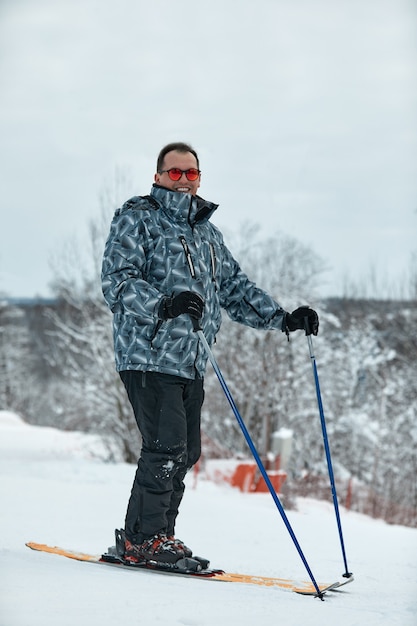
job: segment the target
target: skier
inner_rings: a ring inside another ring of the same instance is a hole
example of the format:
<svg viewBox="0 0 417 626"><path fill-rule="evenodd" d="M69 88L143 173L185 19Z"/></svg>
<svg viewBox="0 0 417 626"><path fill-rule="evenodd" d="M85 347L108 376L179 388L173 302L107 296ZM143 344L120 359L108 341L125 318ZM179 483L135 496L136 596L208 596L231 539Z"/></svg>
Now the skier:
<svg viewBox="0 0 417 626"><path fill-rule="evenodd" d="M306 317L311 333L317 335L319 323L317 313L306 305L288 313L270 296L250 281L225 245L221 233L209 220L218 206L196 195L202 178L197 152L188 143L176 142L165 146L160 152L150 195L131 198L115 213L104 253L102 272L102 286L105 299L112 312L116 368L125 386L142 438L142 447L125 518L124 558L133 562L149 560L168 564L192 555L192 550L175 536L175 523L184 491L184 479L187 472L198 460L201 452L200 417L204 394L204 375L207 357L201 349L190 317L199 320L209 345L213 343L221 323L221 309L225 310L232 320L259 329L276 329L287 333L304 328Z"/></svg>

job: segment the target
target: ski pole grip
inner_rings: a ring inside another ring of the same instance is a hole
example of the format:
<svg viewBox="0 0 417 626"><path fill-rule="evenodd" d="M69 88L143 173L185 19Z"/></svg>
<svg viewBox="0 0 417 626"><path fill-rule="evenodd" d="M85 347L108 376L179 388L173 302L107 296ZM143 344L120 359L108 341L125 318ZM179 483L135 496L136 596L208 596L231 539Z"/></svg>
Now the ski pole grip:
<svg viewBox="0 0 417 626"><path fill-rule="evenodd" d="M304 327L306 336L311 335L311 332L309 320L308 316L305 316L304 319Z"/></svg>
<svg viewBox="0 0 417 626"><path fill-rule="evenodd" d="M201 320L194 317L190 316L191 322L192 320L193 330L195 332L202 331Z"/></svg>

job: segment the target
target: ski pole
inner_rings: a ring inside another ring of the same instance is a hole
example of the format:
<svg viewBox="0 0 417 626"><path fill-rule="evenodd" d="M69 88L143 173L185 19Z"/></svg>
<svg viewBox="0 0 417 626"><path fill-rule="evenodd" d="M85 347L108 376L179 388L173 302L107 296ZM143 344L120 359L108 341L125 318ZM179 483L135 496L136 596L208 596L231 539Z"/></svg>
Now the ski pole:
<svg viewBox="0 0 417 626"><path fill-rule="evenodd" d="M192 317L193 328L205 350L222 388L235 416L261 473L270 492L276 506L281 516L313 584L319 598L323 600L323 594L320 590L290 523L279 498L274 488L253 442L236 405L205 336L198 320Z"/></svg>
<svg viewBox="0 0 417 626"><path fill-rule="evenodd" d="M344 562L345 570L343 577L348 578L352 577L352 573L348 571L347 561L344 542L337 495L331 456L325 418L324 414L316 361L314 353L312 336L309 327L308 316L305 319L305 330L307 338L312 366L315 384L317 400L321 423L324 444L331 488L337 525L339 533L341 548Z"/></svg>

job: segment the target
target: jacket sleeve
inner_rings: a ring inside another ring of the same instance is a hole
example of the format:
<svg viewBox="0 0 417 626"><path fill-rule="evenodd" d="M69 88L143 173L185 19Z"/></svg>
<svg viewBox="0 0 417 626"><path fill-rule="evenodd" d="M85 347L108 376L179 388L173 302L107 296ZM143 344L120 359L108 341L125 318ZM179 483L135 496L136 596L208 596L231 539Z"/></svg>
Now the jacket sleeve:
<svg viewBox="0 0 417 626"><path fill-rule="evenodd" d="M254 328L263 329L275 329L282 330L286 311L269 295L253 283L241 269L239 265L225 245L222 243L221 283L220 288L220 303L232 320Z"/></svg>
<svg viewBox="0 0 417 626"><path fill-rule="evenodd" d="M105 248L102 266L102 289L105 300L113 313L121 312L139 317L142 324L154 324L158 309L163 295L145 280L147 260L146 249L146 232L137 216L139 212L130 210L118 210L114 216Z"/></svg>

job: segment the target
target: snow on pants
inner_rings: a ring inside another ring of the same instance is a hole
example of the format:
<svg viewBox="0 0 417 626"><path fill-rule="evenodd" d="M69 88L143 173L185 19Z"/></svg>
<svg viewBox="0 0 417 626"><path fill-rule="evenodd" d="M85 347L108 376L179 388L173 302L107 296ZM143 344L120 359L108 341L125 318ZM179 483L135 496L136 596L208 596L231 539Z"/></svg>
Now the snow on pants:
<svg viewBox="0 0 417 626"><path fill-rule="evenodd" d="M174 534L175 521L185 488L183 481L188 470L198 461L201 451L201 439L200 432L201 410L204 398L203 380L199 378L192 380L176 376L154 372L122 371L120 375L128 394L142 438L142 448L127 510L125 524L126 537L133 543L139 543L159 532L164 532L168 535Z"/></svg>

